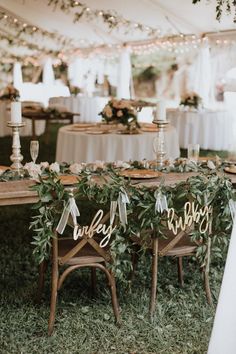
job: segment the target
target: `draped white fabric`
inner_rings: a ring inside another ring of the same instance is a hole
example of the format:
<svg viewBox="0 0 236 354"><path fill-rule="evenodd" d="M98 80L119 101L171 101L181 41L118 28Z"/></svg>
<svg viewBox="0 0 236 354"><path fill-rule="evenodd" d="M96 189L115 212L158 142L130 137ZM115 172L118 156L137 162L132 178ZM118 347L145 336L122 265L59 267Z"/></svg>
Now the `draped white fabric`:
<svg viewBox="0 0 236 354"><path fill-rule="evenodd" d="M204 106L208 106L210 98L211 80L211 67L210 52L209 47L206 43L206 45L202 46L199 52L196 62L194 66L194 73L193 90L202 98L203 104Z"/></svg>
<svg viewBox="0 0 236 354"><path fill-rule="evenodd" d="M22 75L21 64L19 62L15 62L17 63L14 63L13 70L13 83L14 87L18 89L19 88L22 86L23 80Z"/></svg>
<svg viewBox="0 0 236 354"><path fill-rule="evenodd" d="M222 283L217 307L215 317L214 324L212 332L209 346L208 350L208 354L235 354L236 350L236 337L235 333L236 327L236 308L235 304L236 294L236 273L236 222L234 225L231 237L224 273L223 279Z"/></svg>
<svg viewBox="0 0 236 354"><path fill-rule="evenodd" d="M155 156L153 149L153 140L156 136L156 133L151 132L131 135L111 133L109 134L94 134L87 132L83 132L73 131L73 128L70 124L59 129L57 141L56 161L61 162L93 162L97 160L101 160L109 162L114 161L121 160L125 161L146 159L153 160ZM174 127L169 126L168 130L165 133L167 153L170 158L175 158L179 157L179 146L176 131Z"/></svg>
<svg viewBox="0 0 236 354"><path fill-rule="evenodd" d="M52 64L52 60L51 58L47 58L45 64L44 62L43 71L43 84L49 86L54 85L55 81L55 78Z"/></svg>
<svg viewBox="0 0 236 354"><path fill-rule="evenodd" d="M179 109L175 109L171 110L167 110L167 118L176 129L178 133L180 147L187 149L188 144L200 144L201 149L224 150L233 151L235 144L235 137L234 132L236 123L234 111L226 110L214 110L192 111L183 111Z"/></svg>
<svg viewBox="0 0 236 354"><path fill-rule="evenodd" d="M120 56L118 71L118 79L117 94L117 98L122 99L122 98L129 99L131 98L131 92L130 88L131 84L131 67L130 52L129 48L124 48L121 53Z"/></svg>

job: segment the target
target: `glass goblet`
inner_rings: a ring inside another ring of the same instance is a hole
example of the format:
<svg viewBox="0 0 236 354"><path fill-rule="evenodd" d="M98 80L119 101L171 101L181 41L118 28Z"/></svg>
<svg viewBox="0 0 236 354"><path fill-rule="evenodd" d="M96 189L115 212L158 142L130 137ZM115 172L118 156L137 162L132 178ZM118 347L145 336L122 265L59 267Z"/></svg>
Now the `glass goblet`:
<svg viewBox="0 0 236 354"><path fill-rule="evenodd" d="M39 142L36 140L32 140L30 143L30 153L32 160L35 165L36 161L36 160L38 156L39 150Z"/></svg>

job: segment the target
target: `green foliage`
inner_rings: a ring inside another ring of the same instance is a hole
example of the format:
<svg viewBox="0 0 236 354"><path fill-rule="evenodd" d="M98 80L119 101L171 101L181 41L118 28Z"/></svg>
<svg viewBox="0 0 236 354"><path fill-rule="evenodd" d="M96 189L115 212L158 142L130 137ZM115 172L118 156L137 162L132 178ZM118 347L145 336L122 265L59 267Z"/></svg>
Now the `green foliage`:
<svg viewBox="0 0 236 354"><path fill-rule="evenodd" d="M234 0L215 0L216 4L216 19L220 22L224 9L228 15L231 14L231 11L234 11L234 23L236 23L236 1ZM202 0L192 0L192 3L195 4L199 3Z"/></svg>
<svg viewBox="0 0 236 354"><path fill-rule="evenodd" d="M211 238L213 251L216 250L216 257L219 252L219 248L223 248L227 243L228 237L232 224L228 203L231 198L236 199L231 182L226 178L213 173L204 174L191 177L175 186L166 186L162 183L159 187L136 186L118 175L111 167L105 174L101 171L96 173L86 170L81 173L81 177L76 186L75 198L78 204L82 205L86 200L108 211L112 200L117 200L121 189L125 190L129 198L130 202L127 206L128 223L125 228L118 222L111 244L111 250L114 260L112 267L117 276L123 280L128 269L131 269L130 253L132 246L132 235L146 239L152 237L165 237L167 230L167 212L160 213L155 210L156 199L155 194L156 190L167 196L168 206L174 208L177 216L184 216L184 208L185 201L191 201L200 207L207 205L213 207L212 235L209 230L202 235L196 227L192 234L192 239L199 247L197 257L203 267L205 264L208 239ZM49 255L50 247L50 241L53 236L53 232L58 222L68 197L68 193L61 184L56 173L45 171L47 178L41 178L40 183L32 188L38 191L40 202L33 207L39 212L34 218L31 226L35 232L33 243L35 247L34 252L36 259L40 262ZM99 176L99 184L97 179Z"/></svg>

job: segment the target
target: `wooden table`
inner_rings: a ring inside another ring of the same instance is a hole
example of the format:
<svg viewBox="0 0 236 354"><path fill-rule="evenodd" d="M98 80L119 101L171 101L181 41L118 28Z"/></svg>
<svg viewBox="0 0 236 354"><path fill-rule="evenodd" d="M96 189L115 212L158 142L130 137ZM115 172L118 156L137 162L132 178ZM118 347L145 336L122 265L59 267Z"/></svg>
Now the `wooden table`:
<svg viewBox="0 0 236 354"><path fill-rule="evenodd" d="M38 202L38 197L37 192L30 190L31 186L35 185L35 182L31 180L19 180L21 181L0 182L0 206L8 205L29 204ZM165 185L172 185L184 181L189 177L197 175L199 173L171 173L165 174ZM139 184L140 183L154 185L159 185L161 179L159 178L155 180L140 180ZM236 175L226 173L225 175L230 178L233 184L236 185ZM136 179L134 183L138 182Z"/></svg>
<svg viewBox="0 0 236 354"><path fill-rule="evenodd" d="M46 122L45 131L45 142L49 144L49 127L50 123L57 121L68 121L69 124L73 124L74 117L75 115L79 115L78 113L66 112L61 112L60 114L54 115L53 113L41 111L31 111L27 109L28 110L23 110L22 115L23 118L30 119L32 122L32 139L35 140L36 138L35 122L38 121L43 120Z"/></svg>

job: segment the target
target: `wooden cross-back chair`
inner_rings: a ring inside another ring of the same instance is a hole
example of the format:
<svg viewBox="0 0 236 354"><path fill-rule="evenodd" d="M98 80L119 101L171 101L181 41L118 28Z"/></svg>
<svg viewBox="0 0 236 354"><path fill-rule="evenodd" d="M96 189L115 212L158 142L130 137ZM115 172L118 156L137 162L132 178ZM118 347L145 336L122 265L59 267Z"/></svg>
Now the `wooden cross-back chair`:
<svg viewBox="0 0 236 354"><path fill-rule="evenodd" d="M96 268L102 270L106 275L111 291L112 305L115 318L118 323L120 319L118 303L117 299L115 279L111 271L106 264L112 261L109 251L109 247L102 248L99 244L100 241L96 234L95 234L90 238L85 235L75 241L73 238L60 238L55 231L55 236L52 240L52 264L51 287L51 293L50 314L48 326L48 334L51 335L53 331L55 319L57 296L57 294L67 276L73 271L77 269L87 267L91 268L92 282L93 287L95 287ZM44 282L45 262L42 262L40 268L39 293L37 298L41 298ZM101 221L101 223L105 223L109 216L108 212ZM60 272L62 265L64 270Z"/></svg>
<svg viewBox="0 0 236 354"><path fill-rule="evenodd" d="M137 251L132 254L133 272L134 273L137 266L139 249L144 246L148 250L152 257L152 268L151 291L149 311L152 318L154 313L156 304L157 294L158 265L158 258L167 256L170 257L177 257L178 280L182 287L184 283L183 278L183 257L196 255L198 244L191 241L189 233L192 231L193 227L188 227L185 231L181 231L175 235L170 230L165 234L166 238L161 238L153 231L147 232L150 236L144 238L135 236L131 238ZM204 277L204 284L207 300L209 304L212 304L212 300L209 282L209 269L211 240L209 237L207 245L207 255L208 255L205 266L202 269Z"/></svg>

